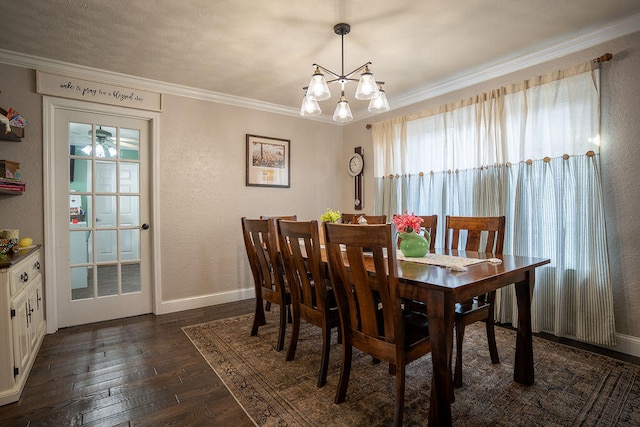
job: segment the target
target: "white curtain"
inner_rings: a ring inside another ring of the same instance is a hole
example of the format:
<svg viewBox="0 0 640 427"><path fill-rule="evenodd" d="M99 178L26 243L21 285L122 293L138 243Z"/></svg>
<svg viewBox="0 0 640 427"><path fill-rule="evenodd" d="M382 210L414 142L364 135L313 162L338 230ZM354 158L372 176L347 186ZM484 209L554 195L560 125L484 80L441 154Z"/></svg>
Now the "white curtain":
<svg viewBox="0 0 640 427"><path fill-rule="evenodd" d="M390 217L405 210L423 215L437 214L441 218L435 246L443 247L444 215L483 216L505 215L507 219L504 254L550 258L552 264L536 269L532 320L534 332L544 331L597 344L615 345L613 306L599 168L599 70L589 62L573 68L552 73L433 110L373 124L375 191L375 214L385 214ZM496 311L497 321L515 324L517 320L515 292L512 285L498 292Z"/></svg>

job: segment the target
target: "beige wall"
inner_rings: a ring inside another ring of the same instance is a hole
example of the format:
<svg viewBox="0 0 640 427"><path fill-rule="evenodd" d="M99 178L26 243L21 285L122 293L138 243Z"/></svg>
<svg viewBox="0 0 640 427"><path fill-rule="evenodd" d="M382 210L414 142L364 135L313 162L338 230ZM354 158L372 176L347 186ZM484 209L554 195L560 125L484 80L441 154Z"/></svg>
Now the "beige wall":
<svg viewBox="0 0 640 427"><path fill-rule="evenodd" d="M602 180L605 204L612 283L614 291L614 307L617 333L630 336L626 338L640 346L640 244L640 187L636 171L640 161L640 76L640 33L636 33L587 50L460 90L359 122L349 124L344 131L343 155L353 151L353 147L361 145L366 153L372 153L371 132L365 129L365 122L371 123L459 100L472 95L507 84L521 81L534 76L590 60L608 52L614 55L613 60L605 64L601 73L602 89L602 111L601 154ZM373 210L372 168L365 168L365 180L368 184L366 194L367 210ZM344 182L344 204L353 192L350 183Z"/></svg>
<svg viewBox="0 0 640 427"><path fill-rule="evenodd" d="M268 215L297 214L299 219L309 220L317 219L326 208L337 206L340 201L340 193L343 171L340 153L343 132L339 126L174 96L165 96L161 130L161 204L163 301L234 290L253 286L241 237L240 218ZM251 187L245 187L245 137L247 133L291 140L291 189Z"/></svg>

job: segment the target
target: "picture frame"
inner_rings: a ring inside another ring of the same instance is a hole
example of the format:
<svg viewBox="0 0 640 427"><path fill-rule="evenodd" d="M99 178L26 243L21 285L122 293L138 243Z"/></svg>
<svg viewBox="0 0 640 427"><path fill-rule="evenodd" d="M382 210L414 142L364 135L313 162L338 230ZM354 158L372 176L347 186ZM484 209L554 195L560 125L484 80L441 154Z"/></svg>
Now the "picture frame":
<svg viewBox="0 0 640 427"><path fill-rule="evenodd" d="M290 188L290 140L249 134L246 134L246 186Z"/></svg>

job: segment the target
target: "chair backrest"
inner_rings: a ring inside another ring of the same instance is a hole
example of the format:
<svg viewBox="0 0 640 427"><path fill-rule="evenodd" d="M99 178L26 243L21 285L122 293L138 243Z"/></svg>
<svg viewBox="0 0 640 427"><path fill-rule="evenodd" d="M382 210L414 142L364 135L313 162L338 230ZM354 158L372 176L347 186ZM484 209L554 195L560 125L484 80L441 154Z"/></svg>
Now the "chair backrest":
<svg viewBox="0 0 640 427"><path fill-rule="evenodd" d="M446 216L445 235L445 248L450 249L462 249L470 251L484 252L498 254L502 254L504 245L505 221L505 216L485 217L474 217ZM464 242L464 247L459 246Z"/></svg>
<svg viewBox="0 0 640 427"><path fill-rule="evenodd" d="M304 307L301 311L303 318L315 323L321 319L309 319L309 316L314 316L309 311L316 311L323 314L327 314L327 293L325 269L322 259L321 248L319 237L318 221L302 222L278 220L278 234L283 261L288 282L293 300L297 302Z"/></svg>
<svg viewBox="0 0 640 427"><path fill-rule="evenodd" d="M397 356L396 351L401 351L404 347L404 335L395 251L390 224L363 226L324 223L331 281L339 308L344 333L353 346L384 361L393 362ZM364 256L363 247L372 250L372 256ZM345 251L341 250L340 244L345 245Z"/></svg>
<svg viewBox="0 0 640 427"><path fill-rule="evenodd" d="M386 224L387 222L387 216L385 215L380 215L378 216L374 215L360 214L355 214L353 219L352 222L354 224L358 224L359 219L362 215L366 220L368 225L369 224Z"/></svg>
<svg viewBox="0 0 640 427"><path fill-rule="evenodd" d="M291 215L271 216L264 216L264 215L259 218L261 219L273 219L275 220L280 219L292 221L297 221L297 215Z"/></svg>
<svg viewBox="0 0 640 427"><path fill-rule="evenodd" d="M256 293L256 297L260 296L265 300L279 303L279 295L284 293L284 284L280 272L278 259L279 255L277 250L276 237L272 227L267 219L250 219L242 217L242 224L243 236L247 254L254 279Z"/></svg>
<svg viewBox="0 0 640 427"><path fill-rule="evenodd" d="M342 213L341 215L341 219L343 224L350 224L354 223L354 218L356 218L357 214L351 213Z"/></svg>
<svg viewBox="0 0 640 427"><path fill-rule="evenodd" d="M424 216L420 215L419 217L423 219L423 221L421 224L421 228L423 228L429 233L430 237L430 252L434 252L435 248L436 235L437 231L437 226L438 216L436 215ZM400 248L400 243L402 239L399 236L397 242L397 247Z"/></svg>

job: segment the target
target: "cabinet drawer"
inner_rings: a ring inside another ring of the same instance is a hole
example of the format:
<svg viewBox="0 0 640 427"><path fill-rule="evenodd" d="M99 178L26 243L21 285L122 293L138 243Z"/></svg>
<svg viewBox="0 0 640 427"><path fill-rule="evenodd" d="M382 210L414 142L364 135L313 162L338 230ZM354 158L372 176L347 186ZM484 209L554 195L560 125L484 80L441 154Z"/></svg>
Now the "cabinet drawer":
<svg viewBox="0 0 640 427"><path fill-rule="evenodd" d="M22 261L15 265L12 269L11 274L9 279L10 283L10 293L12 296L17 294L21 289L32 281L39 275L42 262L41 257L41 251L37 251Z"/></svg>

